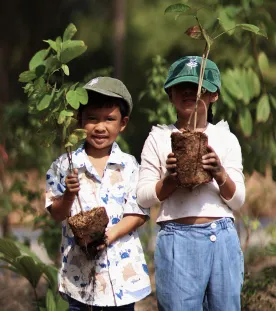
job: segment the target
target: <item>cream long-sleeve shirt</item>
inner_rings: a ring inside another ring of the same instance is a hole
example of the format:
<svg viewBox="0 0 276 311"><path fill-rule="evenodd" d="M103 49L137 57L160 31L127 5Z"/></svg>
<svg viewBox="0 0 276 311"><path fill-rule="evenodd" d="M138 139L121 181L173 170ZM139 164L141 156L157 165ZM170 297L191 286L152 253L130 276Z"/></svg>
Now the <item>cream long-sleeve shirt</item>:
<svg viewBox="0 0 276 311"><path fill-rule="evenodd" d="M224 199L220 194L219 187L214 179L207 184L200 185L191 190L183 188L178 188L164 201L160 202L156 194L156 185L159 180L165 177L166 171L166 161L168 154L172 152L171 141L170 137L172 132L177 130L174 125L162 125L154 126L145 142L141 157L141 162L138 186L137 191L137 200L138 204L145 208L149 208L161 202L161 204L157 222L167 221L185 217L229 217L234 218L233 214L233 210L237 210L243 205L245 198L245 188L242 161L241 149L238 141L235 135L231 133L227 122L222 121L215 125L209 123L204 133L208 136L208 144L214 149L227 173L236 185L236 189L233 197L229 200Z"/></svg>

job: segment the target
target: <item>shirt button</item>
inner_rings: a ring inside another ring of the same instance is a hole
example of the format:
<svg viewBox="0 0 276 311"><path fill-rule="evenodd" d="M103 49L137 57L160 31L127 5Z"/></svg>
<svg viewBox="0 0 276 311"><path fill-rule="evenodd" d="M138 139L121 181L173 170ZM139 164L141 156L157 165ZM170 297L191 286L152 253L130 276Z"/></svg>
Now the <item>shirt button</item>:
<svg viewBox="0 0 276 311"><path fill-rule="evenodd" d="M212 223L211 226L212 229L214 229L218 226L217 225L216 223Z"/></svg>
<svg viewBox="0 0 276 311"><path fill-rule="evenodd" d="M217 238L216 237L215 235L211 235L210 238L211 241L214 242L215 242Z"/></svg>

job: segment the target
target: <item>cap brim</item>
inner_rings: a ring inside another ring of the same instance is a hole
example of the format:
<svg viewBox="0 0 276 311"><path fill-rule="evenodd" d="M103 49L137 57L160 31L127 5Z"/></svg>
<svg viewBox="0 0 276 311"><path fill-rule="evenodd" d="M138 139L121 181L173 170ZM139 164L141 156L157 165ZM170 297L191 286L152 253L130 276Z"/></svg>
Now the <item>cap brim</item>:
<svg viewBox="0 0 276 311"><path fill-rule="evenodd" d="M166 90L174 85L185 82L189 82L198 84L198 77L192 76L182 76L184 77L179 77L174 79L171 81L170 81L164 85L165 90ZM213 93L218 91L218 87L213 84L205 80L203 80L203 82L202 86L210 92L212 92Z"/></svg>
<svg viewBox="0 0 276 311"><path fill-rule="evenodd" d="M94 87L90 85L86 85L82 87L85 88L85 89L93 91L104 95L117 98L122 98L123 100L123 97L113 92L108 91L100 88Z"/></svg>

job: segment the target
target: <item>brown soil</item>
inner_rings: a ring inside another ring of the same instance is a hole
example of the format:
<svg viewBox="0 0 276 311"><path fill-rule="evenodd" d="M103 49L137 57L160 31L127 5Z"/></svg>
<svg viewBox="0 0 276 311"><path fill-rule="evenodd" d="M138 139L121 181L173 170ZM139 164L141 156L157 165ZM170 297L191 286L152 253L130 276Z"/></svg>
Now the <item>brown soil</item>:
<svg viewBox="0 0 276 311"><path fill-rule="evenodd" d="M85 253L89 259L94 259L97 254L97 246L105 243L105 232L109 219L107 215L106 211L104 207L98 207L88 211L72 216L67 220L74 234L77 244L81 246L82 249Z"/></svg>
<svg viewBox="0 0 276 311"><path fill-rule="evenodd" d="M208 137L204 133L200 132L195 132L185 131L182 133L173 132L171 135L172 146L172 150L175 155L177 159L177 166L176 170L178 178L179 183L180 187L191 188L197 185L210 182L212 178L211 174L203 168L202 163L202 156L208 153L207 147L208 143Z"/></svg>

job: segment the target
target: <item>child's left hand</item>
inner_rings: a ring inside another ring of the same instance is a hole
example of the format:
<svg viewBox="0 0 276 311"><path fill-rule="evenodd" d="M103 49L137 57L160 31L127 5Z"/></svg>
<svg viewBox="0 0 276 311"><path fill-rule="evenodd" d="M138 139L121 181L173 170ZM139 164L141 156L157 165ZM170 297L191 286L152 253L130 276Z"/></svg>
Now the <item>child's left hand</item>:
<svg viewBox="0 0 276 311"><path fill-rule="evenodd" d="M215 180L219 183L225 179L226 172L224 168L221 164L220 160L218 156L212 147L208 145L207 148L209 152L209 153L203 156L202 159L203 168L211 173Z"/></svg>
<svg viewBox="0 0 276 311"><path fill-rule="evenodd" d="M106 229L105 235L106 239L106 243L104 244L99 245L97 248L97 250L101 251L103 250L114 241L112 239L112 234L111 229L110 231L107 227Z"/></svg>

